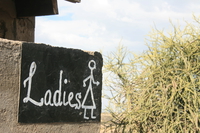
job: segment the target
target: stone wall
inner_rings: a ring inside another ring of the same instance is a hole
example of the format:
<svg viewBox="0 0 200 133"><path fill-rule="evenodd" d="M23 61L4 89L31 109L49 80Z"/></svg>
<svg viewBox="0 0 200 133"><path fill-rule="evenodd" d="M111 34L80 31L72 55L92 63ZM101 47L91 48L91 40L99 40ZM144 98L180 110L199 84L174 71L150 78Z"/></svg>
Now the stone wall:
<svg viewBox="0 0 200 133"><path fill-rule="evenodd" d="M42 124L24 124L18 123L19 94L20 88L20 75L22 46L23 42L19 41L13 41L4 39L0 39L0 132L3 133L96 133L100 132L100 123L56 123L46 124L48 123Z"/></svg>

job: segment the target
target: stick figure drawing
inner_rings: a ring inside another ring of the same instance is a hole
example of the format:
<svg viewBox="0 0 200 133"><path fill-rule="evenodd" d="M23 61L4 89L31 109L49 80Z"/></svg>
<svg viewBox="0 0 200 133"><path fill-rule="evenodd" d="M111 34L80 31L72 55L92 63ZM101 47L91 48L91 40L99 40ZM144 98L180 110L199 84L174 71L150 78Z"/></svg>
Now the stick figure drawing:
<svg viewBox="0 0 200 133"><path fill-rule="evenodd" d="M96 109L96 105L94 101L94 97L92 87L92 83L98 86L100 84L97 80L96 82L94 81L93 70L96 69L96 62L94 60L90 60L92 61L89 61L88 66L91 72L89 76L83 80L83 87L86 87L86 83L89 79L89 83L88 88L86 92L85 96L82 103L82 108L84 108L84 119L88 119L90 118L86 116L87 110L87 109L91 109L91 118L94 119L97 117L93 115L94 109ZM88 97L92 99L91 100L92 103L88 105L87 103L86 105L86 101Z"/></svg>

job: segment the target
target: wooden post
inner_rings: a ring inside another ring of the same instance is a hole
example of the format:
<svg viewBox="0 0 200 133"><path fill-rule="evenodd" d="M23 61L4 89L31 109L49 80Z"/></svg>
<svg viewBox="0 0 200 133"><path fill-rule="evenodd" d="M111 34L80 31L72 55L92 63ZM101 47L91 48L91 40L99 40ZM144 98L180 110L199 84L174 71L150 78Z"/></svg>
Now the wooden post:
<svg viewBox="0 0 200 133"><path fill-rule="evenodd" d="M45 15L49 15L58 14L57 1L58 0L0 0L0 38L4 38L14 40L33 42L34 42L35 19L35 16Z"/></svg>
<svg viewBox="0 0 200 133"><path fill-rule="evenodd" d="M33 42L34 42L34 38L35 20L35 16L50 15L58 14L57 0L0 0L0 38L4 38L14 40ZM67 1L75 3L79 3L82 1L80 0L65 0Z"/></svg>
<svg viewBox="0 0 200 133"><path fill-rule="evenodd" d="M34 35L35 21L35 17L31 17L17 18L16 14L16 10L14 1L12 0L0 0L0 38L5 38L7 39L25 41L34 42Z"/></svg>

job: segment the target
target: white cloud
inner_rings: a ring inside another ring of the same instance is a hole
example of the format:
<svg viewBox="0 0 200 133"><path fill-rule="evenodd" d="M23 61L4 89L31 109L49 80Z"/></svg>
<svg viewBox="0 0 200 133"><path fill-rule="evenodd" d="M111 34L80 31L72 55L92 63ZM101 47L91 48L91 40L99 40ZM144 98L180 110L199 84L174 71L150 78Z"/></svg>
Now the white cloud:
<svg viewBox="0 0 200 133"><path fill-rule="evenodd" d="M192 18L192 13L199 13L200 1L193 2L186 0L176 0L178 1L171 0L167 1L161 0L149 0L151 1L142 0L82 0L82 2L78 4L69 3L63 0L59 0L59 15L52 16L48 17L37 17L36 34L36 41L41 42L48 43L52 45L67 47L78 48L86 50L98 50L103 49L106 51L114 50L112 48L119 44L119 43L122 38L122 43L127 46L134 47L132 48L142 51L145 46L141 46L144 42L144 38L150 32L151 27L155 24L159 30L163 28L168 29L170 24L169 23L169 19L175 21L180 20L180 23L183 19L187 20ZM139 46L142 49L138 49Z"/></svg>

